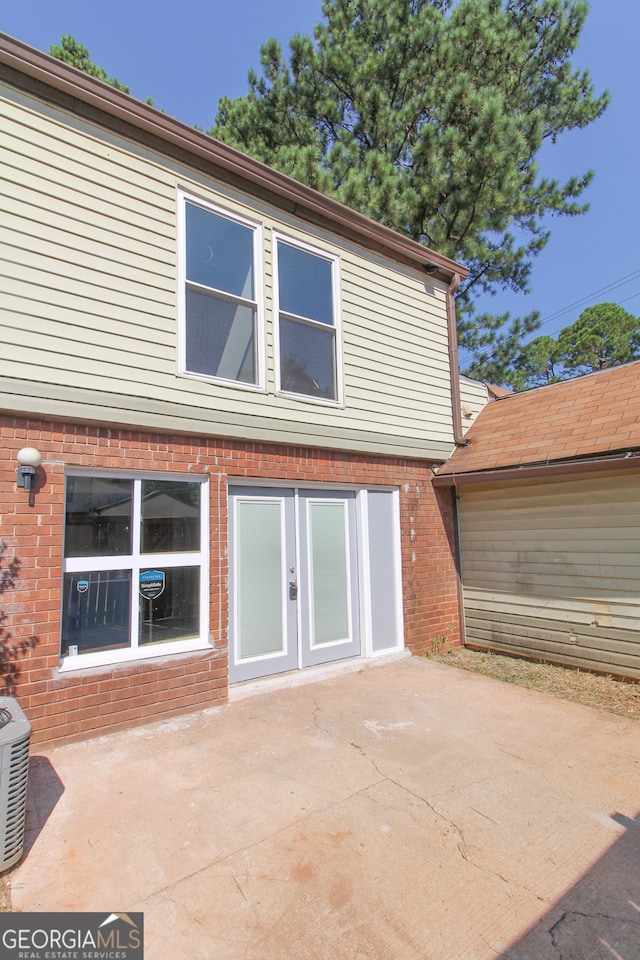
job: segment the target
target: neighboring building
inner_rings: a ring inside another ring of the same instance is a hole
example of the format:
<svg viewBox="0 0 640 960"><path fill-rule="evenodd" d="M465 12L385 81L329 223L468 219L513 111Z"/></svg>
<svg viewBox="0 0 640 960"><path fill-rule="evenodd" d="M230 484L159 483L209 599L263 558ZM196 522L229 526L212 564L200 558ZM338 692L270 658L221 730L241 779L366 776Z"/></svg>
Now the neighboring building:
<svg viewBox="0 0 640 960"><path fill-rule="evenodd" d="M466 643L473 647L520 655L640 679L640 361L624 366L495 400L485 407L466 436L470 444L457 450L433 481L438 489L452 487L456 494L462 571Z"/></svg>
<svg viewBox="0 0 640 960"><path fill-rule="evenodd" d="M461 425L464 436L473 424L480 412L488 402L492 401L496 396L491 392L497 388L460 374Z"/></svg>
<svg viewBox="0 0 640 960"><path fill-rule="evenodd" d="M22 703L38 740L58 741L219 703L234 683L348 658L428 651L435 638L460 638L452 499L431 486L432 466L444 462L462 436L452 296L465 269L145 105L13 39L0 35L0 89L2 197L0 413L0 538L4 573L12 572L2 597L5 681ZM42 457L31 496L16 486L16 455L22 447L36 447Z"/></svg>

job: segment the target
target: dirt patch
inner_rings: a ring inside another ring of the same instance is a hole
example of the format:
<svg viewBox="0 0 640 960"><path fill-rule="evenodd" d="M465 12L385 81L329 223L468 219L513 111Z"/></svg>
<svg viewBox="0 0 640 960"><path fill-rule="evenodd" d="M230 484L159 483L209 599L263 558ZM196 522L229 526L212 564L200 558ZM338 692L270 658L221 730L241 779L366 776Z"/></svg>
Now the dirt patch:
<svg viewBox="0 0 640 960"><path fill-rule="evenodd" d="M640 684L616 679L609 676L601 676L564 667L532 662L494 653L484 653L466 649L429 655L431 660L512 683L631 719L640 721Z"/></svg>

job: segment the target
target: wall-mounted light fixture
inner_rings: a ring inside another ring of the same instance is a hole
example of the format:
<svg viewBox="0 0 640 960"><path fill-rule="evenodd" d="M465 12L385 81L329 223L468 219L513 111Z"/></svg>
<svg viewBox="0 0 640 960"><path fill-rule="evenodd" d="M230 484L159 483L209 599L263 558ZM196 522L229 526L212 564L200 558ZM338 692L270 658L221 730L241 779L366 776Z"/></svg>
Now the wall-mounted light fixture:
<svg viewBox="0 0 640 960"><path fill-rule="evenodd" d="M23 488L26 492L31 493L33 482L36 472L36 468L40 465L42 458L41 454L36 448L30 447L25 447L19 451L16 458L19 465L17 469L17 486Z"/></svg>

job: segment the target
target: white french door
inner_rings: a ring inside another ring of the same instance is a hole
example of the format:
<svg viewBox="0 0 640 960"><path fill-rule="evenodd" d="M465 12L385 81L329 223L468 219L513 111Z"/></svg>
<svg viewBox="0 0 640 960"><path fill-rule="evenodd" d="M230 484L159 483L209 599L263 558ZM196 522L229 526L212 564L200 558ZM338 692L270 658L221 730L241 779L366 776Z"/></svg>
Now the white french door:
<svg viewBox="0 0 640 960"><path fill-rule="evenodd" d="M232 487L229 492L230 514L230 641L229 680L235 682L356 656L361 652L356 529L356 494L348 491Z"/></svg>

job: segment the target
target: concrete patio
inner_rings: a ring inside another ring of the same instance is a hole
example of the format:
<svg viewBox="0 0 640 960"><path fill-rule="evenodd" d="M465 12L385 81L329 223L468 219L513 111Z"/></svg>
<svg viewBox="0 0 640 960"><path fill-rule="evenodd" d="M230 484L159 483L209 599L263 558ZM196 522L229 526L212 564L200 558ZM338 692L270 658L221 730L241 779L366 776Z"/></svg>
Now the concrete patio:
<svg viewBox="0 0 640 960"><path fill-rule="evenodd" d="M144 911L146 960L489 960L493 959L632 960L640 955L640 724L424 660L411 658L297 687L277 690L194 715L56 749L31 757L26 856L11 878L14 911Z"/></svg>

